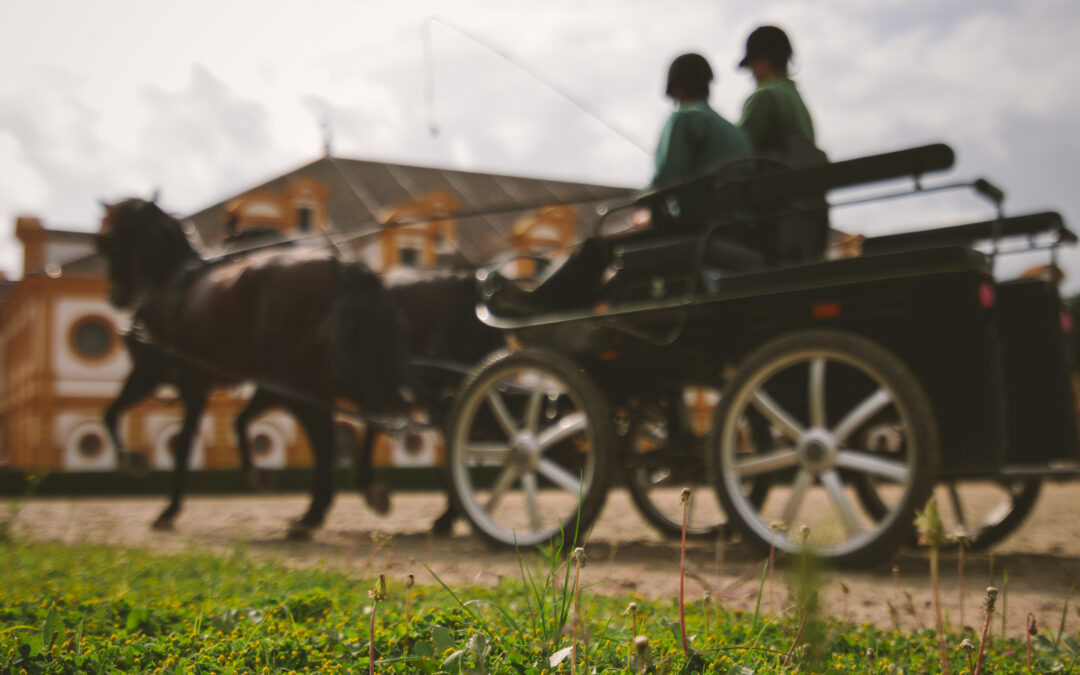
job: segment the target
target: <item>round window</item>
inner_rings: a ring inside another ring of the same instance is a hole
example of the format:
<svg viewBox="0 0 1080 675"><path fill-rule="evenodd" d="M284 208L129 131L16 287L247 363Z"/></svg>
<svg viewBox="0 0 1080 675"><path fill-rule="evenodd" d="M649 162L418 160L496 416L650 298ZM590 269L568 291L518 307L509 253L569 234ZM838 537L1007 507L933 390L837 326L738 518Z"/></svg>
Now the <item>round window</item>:
<svg viewBox="0 0 1080 675"><path fill-rule="evenodd" d="M70 335L71 346L77 355L89 360L99 360L109 355L113 351L115 334L111 322L101 317L94 316L81 319L72 327Z"/></svg>
<svg viewBox="0 0 1080 675"><path fill-rule="evenodd" d="M79 454L84 458L90 460L96 459L100 457L104 450L104 443L100 434L95 432L91 432L83 435L79 438L77 446Z"/></svg>
<svg viewBox="0 0 1080 675"><path fill-rule="evenodd" d="M269 455L273 449L273 441L269 435L265 433L259 433L253 438L251 445L254 456L261 458L263 458Z"/></svg>

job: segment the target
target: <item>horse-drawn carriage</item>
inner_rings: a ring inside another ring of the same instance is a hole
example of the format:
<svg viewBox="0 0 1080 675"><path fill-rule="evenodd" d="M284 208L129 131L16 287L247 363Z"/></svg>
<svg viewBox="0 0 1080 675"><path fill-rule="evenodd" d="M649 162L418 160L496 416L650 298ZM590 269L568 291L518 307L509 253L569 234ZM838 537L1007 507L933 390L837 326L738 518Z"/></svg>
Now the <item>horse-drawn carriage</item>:
<svg viewBox="0 0 1080 675"><path fill-rule="evenodd" d="M923 176L952 166L953 152L945 145L933 145L805 169L778 171L717 183L710 188L717 217L702 233L616 248L616 272L600 302L577 308L509 316L478 305L480 320L510 336L517 349L495 353L471 373L459 392L447 426L447 468L452 498L481 536L504 545L532 545L567 531L586 530L601 511L608 489L622 473L644 516L668 533L682 529L682 510L674 496L684 484L694 486L694 499L713 489L732 526L753 544L791 551L805 546L841 565L875 562L912 538L913 516L939 484L947 487L962 534L988 544L1013 530L1032 507L1043 479L1074 476L1080 451L1066 345L1068 324L1055 279L994 280L994 261L1006 252L1076 243L1056 213L1003 216L1001 191L986 181L926 187ZM998 217L978 223L865 239L860 256L826 259L827 192L864 183L888 186L873 199L966 186L993 203ZM685 416L689 390L719 392L708 435L693 434ZM965 508L963 492L977 481L1001 486L1001 504ZM717 509L688 525L691 533L711 534L724 516ZM774 249L724 235L748 228ZM634 208L664 195L660 190L611 209ZM783 242L798 243L797 255L784 256ZM885 181L913 181L897 192Z"/></svg>
<svg viewBox="0 0 1080 675"><path fill-rule="evenodd" d="M923 176L952 166L951 148L933 145L809 168L706 177L714 216L695 234L618 244L611 253L617 270L598 297L572 309L506 314L477 301L475 284L438 280L440 316L421 306L412 329L398 325L413 290L387 292L366 267L297 250L208 262L187 244L178 222L150 203L134 200L109 208L100 237L118 305L133 307L142 337L129 339L136 366L108 419L164 381L176 384L186 408L172 501L157 523L169 527L179 508L187 455L208 388L221 383L255 380L302 421L316 456L312 505L294 528L300 535L321 524L332 495L331 402L345 395L366 411L407 407L401 396L403 346L426 351L422 371L434 373L420 402L441 415L448 382L459 382L461 360L481 359L459 388L445 425L448 483L452 500L480 535L499 544L529 546L589 526L601 511L609 487L622 476L643 516L665 533L714 534L724 518L751 543L791 551L806 545L837 563L867 564L911 539L913 516L939 484L946 486L960 532L984 545L1006 536L1032 508L1043 479L1076 476L1080 451L1066 345L1068 326L1055 278L994 279L994 262L1008 251L1074 244L1077 240L1054 212L1005 217L1002 192L984 180L926 187ZM865 239L858 257L827 257L829 191L863 185L887 186L866 200L969 187L996 206L997 216L984 222ZM963 492L976 482L1000 486L1000 503L969 508ZM668 196L662 189L607 208L597 227L613 215ZM695 396L697 413L714 404L707 434L689 422L687 408ZM491 343L514 345L483 358L469 351ZM678 499L683 485L695 487L685 513ZM720 503L705 514L699 507L711 490Z"/></svg>

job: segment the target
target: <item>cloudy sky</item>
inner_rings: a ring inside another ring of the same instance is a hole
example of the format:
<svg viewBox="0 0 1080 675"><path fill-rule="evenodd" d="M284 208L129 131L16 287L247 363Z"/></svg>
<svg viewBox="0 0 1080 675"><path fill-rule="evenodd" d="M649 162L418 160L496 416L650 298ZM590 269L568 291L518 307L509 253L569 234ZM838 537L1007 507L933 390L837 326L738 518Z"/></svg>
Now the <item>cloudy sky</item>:
<svg viewBox="0 0 1080 675"><path fill-rule="evenodd" d="M796 52L795 77L815 117L820 144L834 160L937 141L950 142L959 159L948 179L990 178L1006 189L1008 212L1055 209L1079 227L1080 88L1074 65L1080 53L1080 4L1072 0L819 0L815 2L756 0L530 0L373 1L154 0L5 2L0 23L0 271L20 274L20 250L11 232L17 214L38 215L52 228L94 230L100 217L99 201L161 192L162 205L179 214L190 213L321 156L327 128L335 156L632 186L643 185L650 177L652 147L669 106L662 95L667 64L679 53L698 50L709 58L717 74L711 103L724 115L735 119L753 82L736 68L748 32L759 23L779 24L791 34ZM988 218L993 212L974 198L958 196L837 214L833 222L848 230L871 233ZM1080 258L1071 253L1064 260L1071 292L1080 290Z"/></svg>

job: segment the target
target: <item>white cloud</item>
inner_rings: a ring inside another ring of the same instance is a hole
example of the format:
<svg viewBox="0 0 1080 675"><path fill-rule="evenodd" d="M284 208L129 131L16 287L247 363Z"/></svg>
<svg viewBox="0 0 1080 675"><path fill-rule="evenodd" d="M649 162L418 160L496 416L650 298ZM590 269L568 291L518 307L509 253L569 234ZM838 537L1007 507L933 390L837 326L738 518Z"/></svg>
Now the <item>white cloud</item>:
<svg viewBox="0 0 1080 675"><path fill-rule="evenodd" d="M1080 91L1072 85L1080 7L1066 0L1044 2L899 0L750 1L689 0L661 5L650 0L546 1L526 5L488 0L455 1L452 12L437 0L403 3L344 0L286 4L243 0L198 0L170 5L139 0L105 0L92 6L58 0L41 0L7 7L0 35L0 171L0 237L18 210L35 210L52 226L92 227L98 216L96 198L146 193L160 185L169 208L189 212L317 156L322 147L321 120L331 121L335 152L356 157L632 185L648 181L651 158L590 115L611 123L649 150L669 109L661 94L667 63L676 54L693 49L708 56L717 74L712 102L726 117L736 117L752 84L736 67L749 29L772 22L787 28L796 46L798 83L814 112L821 143L836 159L935 140L949 140L958 150L957 175L987 174L1007 188L1011 209L1056 208L1080 220L1080 196L1074 195L1080 146ZM857 220L871 230L966 216L968 205L935 202ZM426 19L440 14L584 104L585 113L530 74L451 27ZM428 108L423 34L427 26L434 65L434 118ZM1072 256L1074 285L1080 289L1080 266Z"/></svg>

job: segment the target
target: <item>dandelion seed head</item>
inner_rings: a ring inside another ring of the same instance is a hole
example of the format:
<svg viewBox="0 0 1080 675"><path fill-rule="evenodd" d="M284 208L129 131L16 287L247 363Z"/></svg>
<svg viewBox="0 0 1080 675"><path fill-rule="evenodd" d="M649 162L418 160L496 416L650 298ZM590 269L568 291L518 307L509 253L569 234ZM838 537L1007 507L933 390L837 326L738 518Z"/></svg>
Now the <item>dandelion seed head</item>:
<svg viewBox="0 0 1080 675"><path fill-rule="evenodd" d="M585 551L583 547L578 547L573 550L571 556L571 560L579 565L583 565L586 559Z"/></svg>
<svg viewBox="0 0 1080 675"><path fill-rule="evenodd" d="M634 646L639 656L643 656L648 651L649 645L649 638L645 635L639 635L634 638Z"/></svg>

